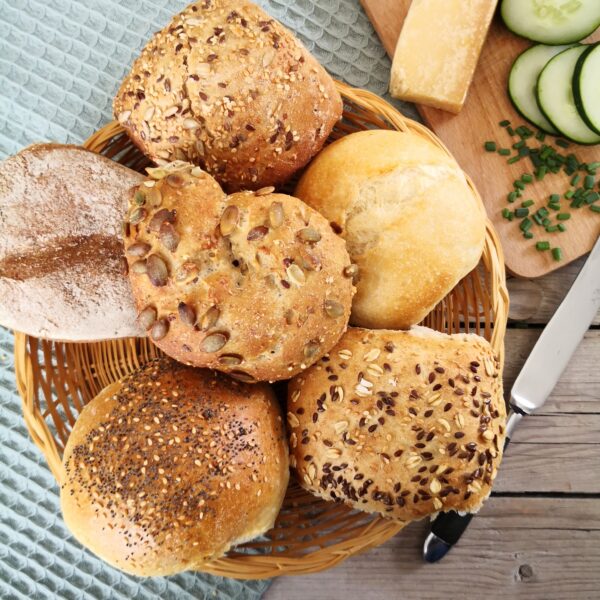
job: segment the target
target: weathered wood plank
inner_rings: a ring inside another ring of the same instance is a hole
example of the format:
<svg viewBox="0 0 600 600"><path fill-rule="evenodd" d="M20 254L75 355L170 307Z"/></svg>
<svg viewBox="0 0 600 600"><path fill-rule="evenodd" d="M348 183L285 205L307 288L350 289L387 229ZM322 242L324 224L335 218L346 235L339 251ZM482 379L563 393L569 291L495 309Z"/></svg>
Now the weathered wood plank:
<svg viewBox="0 0 600 600"><path fill-rule="evenodd" d="M590 493L600 494L600 444L572 444L522 443L516 440L509 447L504 457L494 487L494 491L515 493L528 492ZM524 439L525 435L523 430L518 430L515 439Z"/></svg>
<svg viewBox="0 0 600 600"><path fill-rule="evenodd" d="M511 303L509 315L511 319L536 324L544 324L548 322L575 279L585 261L585 257L570 264L539 279L531 280L512 278L507 281ZM600 311L594 321L595 325L600 325Z"/></svg>
<svg viewBox="0 0 600 600"><path fill-rule="evenodd" d="M597 598L600 583L600 502L596 499L516 498L491 498L459 543L443 561L434 565L424 564L420 557L426 526L424 522L412 524L389 542L365 555L353 557L330 571L298 577L281 577L275 581L265 596L265 600L336 600L340 598L368 600L395 598L406 600L438 600L442 598L466 598L547 600L552 597L573 600Z"/></svg>
<svg viewBox="0 0 600 600"><path fill-rule="evenodd" d="M568 365L553 393L539 414L573 413L600 413L600 344L600 330L589 330L581 344ZM505 342L506 355L504 377L505 392L507 396L513 383L541 332L540 329L508 329Z"/></svg>

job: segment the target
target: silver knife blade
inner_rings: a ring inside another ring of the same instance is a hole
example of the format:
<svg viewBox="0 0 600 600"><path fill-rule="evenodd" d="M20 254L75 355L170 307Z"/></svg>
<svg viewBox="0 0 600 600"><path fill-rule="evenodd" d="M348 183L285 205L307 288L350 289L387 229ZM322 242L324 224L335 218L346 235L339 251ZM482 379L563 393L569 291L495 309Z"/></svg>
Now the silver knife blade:
<svg viewBox="0 0 600 600"><path fill-rule="evenodd" d="M600 308L600 236L574 283L549 322L546 326L519 374L511 390L511 404L525 413L530 414L542 406L551 393L594 318Z"/></svg>

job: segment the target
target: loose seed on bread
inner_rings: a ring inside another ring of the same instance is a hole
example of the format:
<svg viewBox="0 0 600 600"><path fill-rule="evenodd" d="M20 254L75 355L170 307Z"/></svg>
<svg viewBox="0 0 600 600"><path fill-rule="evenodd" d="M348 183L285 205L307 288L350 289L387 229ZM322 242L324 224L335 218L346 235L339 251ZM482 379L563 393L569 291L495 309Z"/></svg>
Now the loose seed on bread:
<svg viewBox="0 0 600 600"><path fill-rule="evenodd" d="M147 259L146 263L147 267L147 274L152 284L156 287L161 287L166 285L168 281L168 272L166 264L160 257L155 254L151 254Z"/></svg>

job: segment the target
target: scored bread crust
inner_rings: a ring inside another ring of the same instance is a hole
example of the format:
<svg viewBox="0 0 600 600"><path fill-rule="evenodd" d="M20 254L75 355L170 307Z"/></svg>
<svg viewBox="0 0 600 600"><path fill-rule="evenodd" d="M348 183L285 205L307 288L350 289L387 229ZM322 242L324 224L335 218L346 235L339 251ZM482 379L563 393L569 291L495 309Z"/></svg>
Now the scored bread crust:
<svg viewBox="0 0 600 600"><path fill-rule="evenodd" d="M225 195L211 175L187 163L172 163L167 167L150 171L153 177L132 193L129 219L134 221L125 242L133 290L141 321L149 310L154 317L146 322L151 338L167 354L186 364L220 370L246 381L287 379L313 363L336 343L346 329L354 290L351 277L343 273L351 264L343 240L334 234L326 220L296 198L263 190ZM159 281L154 277L157 263L165 276Z"/></svg>
<svg viewBox="0 0 600 600"><path fill-rule="evenodd" d="M480 260L484 246L486 217L482 204L469 187L462 171L454 159L430 141L409 131L369 130L348 135L331 144L312 161L299 182L294 194L336 224L341 235L346 241L351 260L360 268L355 297L350 324L371 328L406 329L422 320Z"/></svg>
<svg viewBox="0 0 600 600"><path fill-rule="evenodd" d="M291 461L301 485L310 492L325 499L345 502L354 508L406 522L440 511L476 511L488 495L502 457L506 414L498 361L487 341L476 335L457 334L450 336L422 327L415 327L408 331L372 330L351 328L327 356L290 382L288 389L287 417L289 429Z"/></svg>
<svg viewBox="0 0 600 600"><path fill-rule="evenodd" d="M114 113L136 145L157 164L178 159L197 163L211 173L229 192L282 184L319 151L342 112L342 101L331 78L294 35L259 7L245 0L202 0L191 4L150 40L123 81L113 103Z"/></svg>
<svg viewBox="0 0 600 600"><path fill-rule="evenodd" d="M61 505L66 524L77 539L106 562L128 573L140 576L163 576L190 569L201 569L204 564L224 554L232 546L254 538L272 527L283 501L289 477L288 452L279 405L270 387L265 384L248 385L210 371L189 368L164 357L147 363L138 371L107 387L83 409L65 447Z"/></svg>
<svg viewBox="0 0 600 600"><path fill-rule="evenodd" d="M73 145L49 144L35 144L0 163L0 325L38 337L66 341L86 341L146 335L136 322L136 315L130 284L125 272L121 227L129 190L144 179L141 175L105 157Z"/></svg>

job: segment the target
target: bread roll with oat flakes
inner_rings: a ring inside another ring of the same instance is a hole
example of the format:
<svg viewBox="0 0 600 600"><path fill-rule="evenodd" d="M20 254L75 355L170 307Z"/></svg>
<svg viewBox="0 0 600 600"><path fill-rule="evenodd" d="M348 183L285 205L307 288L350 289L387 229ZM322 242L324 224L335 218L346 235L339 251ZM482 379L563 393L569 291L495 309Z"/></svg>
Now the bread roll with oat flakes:
<svg viewBox="0 0 600 600"><path fill-rule="evenodd" d="M68 341L88 341L145 335L135 320L136 313L125 263L121 228L130 188L144 180L141 175L103 156L76 146L56 144L35 144L0 163L0 325L41 338Z"/></svg>
<svg viewBox="0 0 600 600"><path fill-rule="evenodd" d="M287 413L292 463L302 487L323 499L343 502L357 509L406 522L440 511L476 512L489 494L501 460L505 435L505 407L498 361L487 341L479 336L462 334L447 335L422 327L415 327L408 331L370 330L351 327L332 351L289 383Z"/></svg>
<svg viewBox="0 0 600 600"><path fill-rule="evenodd" d="M171 163L168 167L149 170L153 177L133 192L129 218L130 223L125 243L131 282L141 322L150 332L151 339L166 353L184 363L221 370L245 381L287 379L312 364L335 344L346 329L353 292L351 264L343 240L334 234L323 217L293 197L270 193L272 188L226 196L212 176L187 163Z"/></svg>
<svg viewBox="0 0 600 600"><path fill-rule="evenodd" d="M342 112L342 101L333 81L295 36L256 5L246 0L201 0L191 4L150 40L124 80L114 100L114 114L137 146L158 164L177 159L191 161L204 167L229 191L259 188L283 183L319 151Z"/></svg>
<svg viewBox="0 0 600 600"><path fill-rule="evenodd" d="M267 384L247 385L211 371L193 369L165 358L148 362L138 371L107 387L83 409L69 437L63 457L64 472L61 489L61 506L66 524L80 542L110 564L128 573L140 576L164 576L191 569L201 570L206 563L223 555L231 547L257 537L272 527L282 504L289 477L288 452L279 405Z"/></svg>
<svg viewBox="0 0 600 600"><path fill-rule="evenodd" d="M337 229L346 241L352 261L358 265L359 275L351 319L351 324L372 328L405 329L420 322L451 289L478 264L482 254L485 237L486 216L482 204L469 187L464 174L454 159L431 141L407 131L369 130L348 135L330 145L315 158L303 175L294 194L325 216Z"/></svg>

